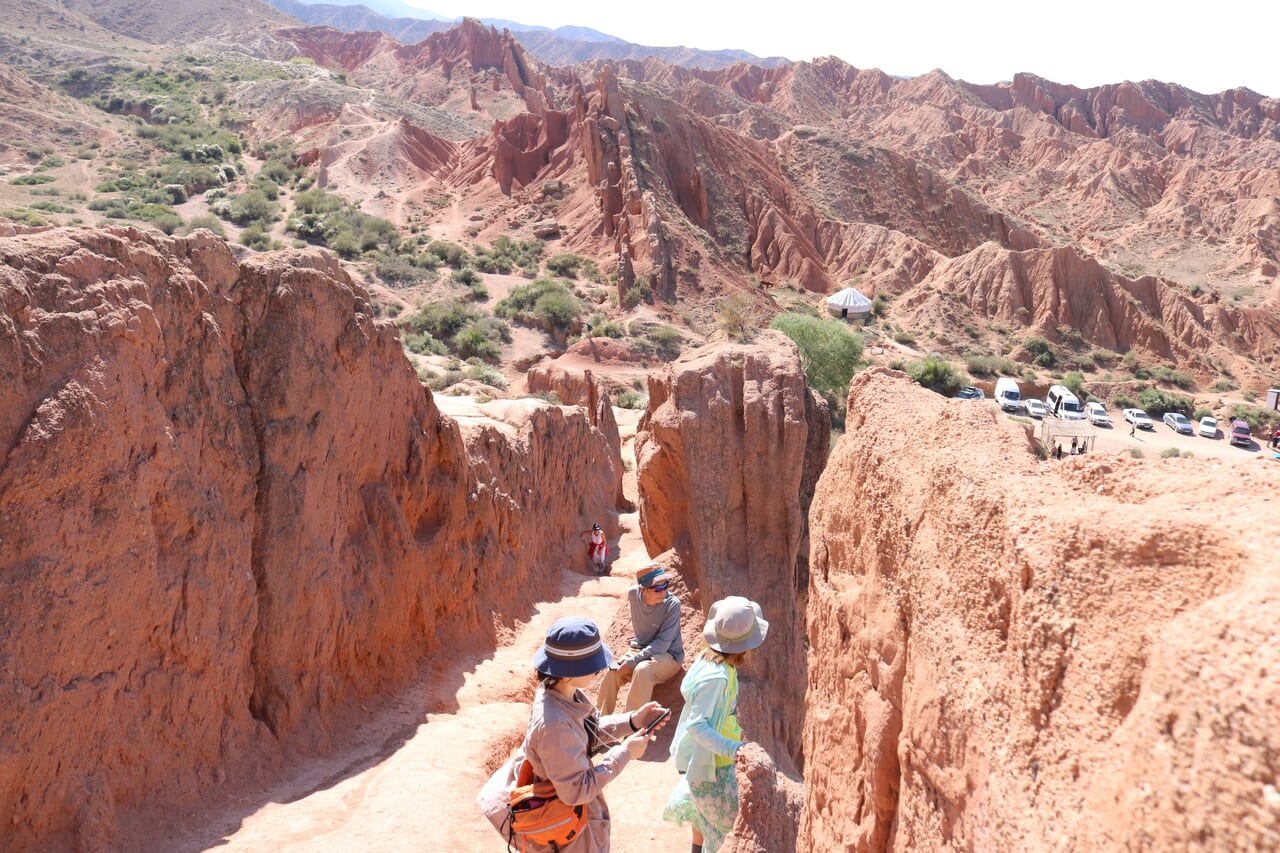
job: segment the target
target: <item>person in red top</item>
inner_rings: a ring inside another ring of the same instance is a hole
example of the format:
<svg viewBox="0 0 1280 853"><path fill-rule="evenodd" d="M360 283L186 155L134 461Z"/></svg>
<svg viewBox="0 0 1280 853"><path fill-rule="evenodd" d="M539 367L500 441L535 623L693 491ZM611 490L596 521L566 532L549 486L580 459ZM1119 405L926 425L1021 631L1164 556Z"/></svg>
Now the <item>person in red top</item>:
<svg viewBox="0 0 1280 853"><path fill-rule="evenodd" d="M590 560L597 574L603 574L606 568L607 550L607 542L600 526L597 522L592 527L588 549Z"/></svg>

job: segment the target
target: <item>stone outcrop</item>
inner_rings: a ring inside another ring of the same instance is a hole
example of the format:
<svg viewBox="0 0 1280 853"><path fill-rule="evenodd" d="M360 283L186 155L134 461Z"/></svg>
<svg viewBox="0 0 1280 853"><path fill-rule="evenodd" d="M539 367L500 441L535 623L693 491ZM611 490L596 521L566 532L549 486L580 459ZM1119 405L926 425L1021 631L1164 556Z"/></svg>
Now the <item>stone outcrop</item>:
<svg viewBox="0 0 1280 853"><path fill-rule="evenodd" d="M331 258L299 252L258 255L238 264L226 244L203 231L180 239L126 229L64 230L0 239L0 699L0 812L0 848L111 848L117 811L192 802L221 785L278 768L285 757L329 749L360 707L419 676L421 662L446 649L484 649L499 628L529 615L538 571L580 563L579 538L593 508L610 505L615 495L616 446L581 412L525 399L504 407L502 423L479 420L463 429L439 412L404 357L393 327L373 321L368 299ZM584 455L613 464L582 465Z"/></svg>
<svg viewBox="0 0 1280 853"><path fill-rule="evenodd" d="M746 669L742 702L748 736L764 745L783 768L799 768L805 657L802 616L808 589L800 551L804 533L802 505L806 484L826 456L829 415L806 384L795 345L779 332L765 331L751 344L715 344L673 363L663 375L649 378L649 407L637 428L636 447L641 532L651 556L672 549L679 555L686 584L699 590L703 613L712 601L735 593L759 601L771 626L769 640Z"/></svg>
<svg viewBox="0 0 1280 853"><path fill-rule="evenodd" d="M1280 564L1265 532L1280 525L1273 462L1262 460L1225 466L1210 460L1144 461L1091 455L1044 463L1033 457L1024 430L986 406L967 406L919 389L900 374L877 368L853 380L845 433L822 474L812 506L811 584L808 608L809 674L805 729L806 807L799 847L808 850L1079 850L1274 849L1280 840L1280 804L1275 769L1280 763L1280 642ZM922 441L922 437L964 435L964 441Z"/></svg>

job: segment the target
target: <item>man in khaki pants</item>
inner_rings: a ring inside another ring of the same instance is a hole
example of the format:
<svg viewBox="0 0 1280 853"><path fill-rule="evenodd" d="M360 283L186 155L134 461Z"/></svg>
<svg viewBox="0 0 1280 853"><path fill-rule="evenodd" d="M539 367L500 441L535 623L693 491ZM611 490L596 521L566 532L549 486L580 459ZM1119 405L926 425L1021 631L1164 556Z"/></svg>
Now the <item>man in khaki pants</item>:
<svg viewBox="0 0 1280 853"><path fill-rule="evenodd" d="M620 684L632 681L625 708L628 713L637 710L650 700L654 686L678 675L681 671L684 653L680 629L681 604L677 596L668 592L669 581L663 568L652 564L643 568L635 584L628 591L631 621L635 635L631 641L631 651L609 668L601 687L597 704L602 715L614 713Z"/></svg>

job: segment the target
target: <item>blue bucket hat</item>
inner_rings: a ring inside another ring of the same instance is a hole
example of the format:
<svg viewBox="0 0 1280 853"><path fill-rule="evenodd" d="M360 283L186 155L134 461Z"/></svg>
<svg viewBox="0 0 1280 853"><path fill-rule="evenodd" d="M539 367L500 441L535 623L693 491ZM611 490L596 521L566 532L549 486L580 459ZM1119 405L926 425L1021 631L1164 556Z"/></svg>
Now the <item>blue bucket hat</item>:
<svg viewBox="0 0 1280 853"><path fill-rule="evenodd" d="M554 622L548 630L543 647L534 655L533 664L537 671L553 677L568 678L594 674L607 668L613 663L613 656L608 646L603 643L597 627L591 620L581 617L562 617Z"/></svg>

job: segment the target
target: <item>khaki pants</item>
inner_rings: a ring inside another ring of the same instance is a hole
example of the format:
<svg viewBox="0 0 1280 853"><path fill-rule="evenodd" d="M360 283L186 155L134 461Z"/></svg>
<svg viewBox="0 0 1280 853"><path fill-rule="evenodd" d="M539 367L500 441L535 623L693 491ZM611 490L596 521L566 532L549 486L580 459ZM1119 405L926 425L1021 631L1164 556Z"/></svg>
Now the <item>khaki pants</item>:
<svg viewBox="0 0 1280 853"><path fill-rule="evenodd" d="M629 713L635 711L650 700L654 686L671 679L682 671L681 665L668 654L659 654L641 662L635 668L630 679L631 685L624 710ZM620 669L609 669L606 674L600 689L597 705L602 715L614 714L619 686L625 682Z"/></svg>

